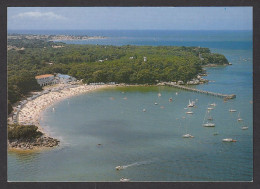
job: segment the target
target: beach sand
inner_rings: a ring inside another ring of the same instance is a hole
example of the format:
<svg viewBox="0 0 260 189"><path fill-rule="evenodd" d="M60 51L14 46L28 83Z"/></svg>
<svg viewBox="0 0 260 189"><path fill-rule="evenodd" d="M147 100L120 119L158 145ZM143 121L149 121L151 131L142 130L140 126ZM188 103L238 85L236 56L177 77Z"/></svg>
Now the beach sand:
<svg viewBox="0 0 260 189"><path fill-rule="evenodd" d="M111 85L81 85L74 88L65 88L59 91L52 92L42 95L38 97L33 100L27 102L21 109L18 115L18 124L25 125L35 125L39 128L37 129L42 132L45 136L49 136L49 134L40 126L39 121L40 116L42 111L46 109L49 106L60 101L60 100L91 91L103 88L112 87Z"/></svg>

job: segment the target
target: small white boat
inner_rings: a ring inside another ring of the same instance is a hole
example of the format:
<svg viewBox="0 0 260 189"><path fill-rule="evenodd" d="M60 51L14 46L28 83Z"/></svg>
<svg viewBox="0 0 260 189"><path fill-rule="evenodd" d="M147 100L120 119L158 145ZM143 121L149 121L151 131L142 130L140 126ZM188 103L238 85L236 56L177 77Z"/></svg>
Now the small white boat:
<svg viewBox="0 0 260 189"><path fill-rule="evenodd" d="M161 97L161 93L158 93L158 97Z"/></svg>
<svg viewBox="0 0 260 189"><path fill-rule="evenodd" d="M174 100L171 98L169 98L169 102L172 102Z"/></svg>
<svg viewBox="0 0 260 189"><path fill-rule="evenodd" d="M241 127L242 130L247 130L249 128L246 126Z"/></svg>
<svg viewBox="0 0 260 189"><path fill-rule="evenodd" d="M205 127L215 127L215 124L214 123L210 123L208 122L202 125Z"/></svg>
<svg viewBox="0 0 260 189"><path fill-rule="evenodd" d="M188 111L188 112L185 113L187 114L193 114L193 112L192 111Z"/></svg>
<svg viewBox="0 0 260 189"><path fill-rule="evenodd" d="M186 134L181 137L186 138L193 138L195 137L190 134Z"/></svg>
<svg viewBox="0 0 260 189"><path fill-rule="evenodd" d="M116 166L115 169L118 170L122 170L123 168L123 166Z"/></svg>
<svg viewBox="0 0 260 189"><path fill-rule="evenodd" d="M209 110L213 110L215 108L210 107L206 108Z"/></svg>
<svg viewBox="0 0 260 189"><path fill-rule="evenodd" d="M143 112L146 112L146 109L143 109Z"/></svg>
<svg viewBox="0 0 260 189"><path fill-rule="evenodd" d="M129 182L131 180L123 177L120 179L120 182Z"/></svg>
<svg viewBox="0 0 260 189"><path fill-rule="evenodd" d="M153 104L158 105L158 103L156 102Z"/></svg>
<svg viewBox="0 0 260 189"><path fill-rule="evenodd" d="M240 112L239 112L237 121L243 121L243 120L240 116Z"/></svg>
<svg viewBox="0 0 260 189"><path fill-rule="evenodd" d="M194 107L195 106L195 102L194 101L190 101L189 99L189 102L188 107Z"/></svg>
<svg viewBox="0 0 260 189"><path fill-rule="evenodd" d="M229 112L236 112L238 110L233 109L229 109Z"/></svg>
<svg viewBox="0 0 260 189"><path fill-rule="evenodd" d="M211 106L216 106L216 103L212 103L212 104L209 105Z"/></svg>
<svg viewBox="0 0 260 189"><path fill-rule="evenodd" d="M221 140L224 142L235 142L238 141L231 138L226 138Z"/></svg>
<svg viewBox="0 0 260 189"><path fill-rule="evenodd" d="M178 92L176 92L176 95L178 95Z"/></svg>

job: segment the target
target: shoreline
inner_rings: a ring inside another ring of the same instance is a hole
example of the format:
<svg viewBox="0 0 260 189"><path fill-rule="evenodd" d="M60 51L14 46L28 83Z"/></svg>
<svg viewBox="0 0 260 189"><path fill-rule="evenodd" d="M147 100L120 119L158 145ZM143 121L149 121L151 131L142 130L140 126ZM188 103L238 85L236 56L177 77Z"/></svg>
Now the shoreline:
<svg viewBox="0 0 260 189"><path fill-rule="evenodd" d="M68 98L89 92L110 87L116 87L113 85L81 85L74 87L73 85L69 88L63 86L63 87L60 91L55 90L53 91L50 89L55 89L55 87L48 87L48 89L52 91L49 92L50 93L44 94L34 99L27 102L20 110L18 115L17 116L18 120L17 123L23 125L34 125L38 127L38 131L42 132L43 133L43 137L48 138L46 139L51 138L51 135L40 125L40 121L43 111L47 109L48 107ZM22 150L22 151L27 150L31 151L36 149L39 150L59 146L59 144L50 147L42 146L38 146L34 147L31 149L15 148L10 145L8 140L8 150L13 150L17 151Z"/></svg>

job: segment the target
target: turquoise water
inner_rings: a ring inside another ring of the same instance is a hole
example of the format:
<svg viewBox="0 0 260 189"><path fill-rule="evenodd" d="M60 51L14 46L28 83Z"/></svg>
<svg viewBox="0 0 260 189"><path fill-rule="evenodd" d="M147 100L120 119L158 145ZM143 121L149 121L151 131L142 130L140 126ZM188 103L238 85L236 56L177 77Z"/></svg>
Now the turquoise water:
<svg viewBox="0 0 260 189"><path fill-rule="evenodd" d="M205 90L237 95L236 99L225 102L220 98L180 90L168 87L118 87L96 91L64 100L50 107L44 112L41 122L44 128L54 136L61 139L61 146L52 150L30 154L8 153L8 180L13 181L118 181L122 176L135 181L251 181L253 177L253 122L252 85L252 46L247 44L252 44L251 39L247 37L248 33L232 35L229 33L213 34L209 32L200 35L212 36L205 40L209 45L212 51L224 54L233 65L225 67L207 68L209 83L195 87ZM216 102L217 106L211 112L216 128L206 128L202 126L208 104ZM194 115L187 115L184 108L188 103L189 99L196 100L197 107L192 109ZM185 41L194 45L200 42L194 33L193 40L191 36ZM141 43L138 39L142 40L139 34L135 36L129 34L134 43ZM222 138L231 138L236 139L237 143L223 143ZM191 133L195 137L191 139L182 138L182 134ZM124 165L125 169L118 171L114 170L117 165ZM245 121L241 123L237 122L238 112ZM166 34L160 32L155 38L160 38L164 39ZM248 130L241 130L241 125L248 125ZM237 109L236 113L229 113L230 108ZM169 97L173 97L173 102L168 101ZM131 39L125 38L125 43ZM220 41L216 47L215 41ZM52 112L52 107L55 107L55 112ZM159 91L163 96L158 97ZM154 45L158 44L150 41ZM146 112L142 112L145 107Z"/></svg>

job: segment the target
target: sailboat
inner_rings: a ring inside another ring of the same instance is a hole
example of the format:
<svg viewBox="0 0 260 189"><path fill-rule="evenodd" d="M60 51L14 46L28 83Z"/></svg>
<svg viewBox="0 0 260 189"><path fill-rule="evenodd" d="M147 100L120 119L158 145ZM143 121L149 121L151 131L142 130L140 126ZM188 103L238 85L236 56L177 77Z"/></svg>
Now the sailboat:
<svg viewBox="0 0 260 189"><path fill-rule="evenodd" d="M189 102L188 107L194 107L195 106L195 102L194 101L190 101L189 99Z"/></svg>
<svg viewBox="0 0 260 189"><path fill-rule="evenodd" d="M194 136L192 136L192 135L188 133L187 128L187 124L185 124L186 134L182 135L183 138L194 138ZM185 122L188 120L186 118ZM183 117L184 118L185 120L185 117Z"/></svg>
<svg viewBox="0 0 260 189"><path fill-rule="evenodd" d="M239 112L237 121L243 121L243 120L240 116L240 112Z"/></svg>
<svg viewBox="0 0 260 189"><path fill-rule="evenodd" d="M213 119L213 117L209 114L210 112L208 110L208 116L207 120L212 121Z"/></svg>
<svg viewBox="0 0 260 189"><path fill-rule="evenodd" d="M210 122L209 121L205 122L206 118L209 114L209 111L206 111L206 112L202 126L203 125L205 127L215 127L215 124ZM206 119L209 120L209 118ZM212 121L212 116L211 119Z"/></svg>

